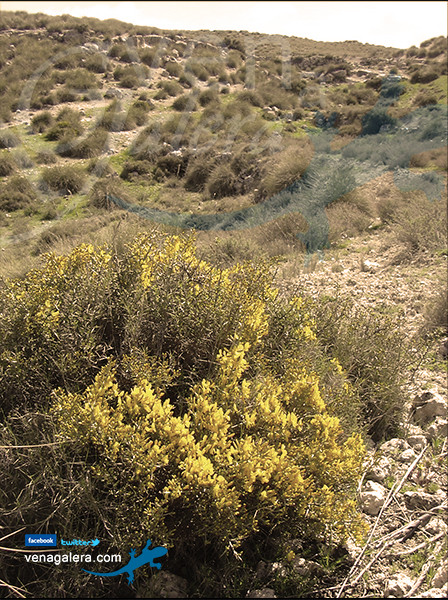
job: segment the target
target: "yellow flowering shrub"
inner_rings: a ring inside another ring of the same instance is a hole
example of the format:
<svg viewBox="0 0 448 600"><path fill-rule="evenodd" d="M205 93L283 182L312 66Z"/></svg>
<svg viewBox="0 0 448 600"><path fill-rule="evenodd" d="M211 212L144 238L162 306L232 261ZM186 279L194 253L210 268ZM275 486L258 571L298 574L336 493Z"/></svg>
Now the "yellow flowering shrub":
<svg viewBox="0 0 448 600"><path fill-rule="evenodd" d="M72 440L78 457L89 457L84 468L96 483L96 505L113 505L114 530L134 543L148 535L174 548L197 548L206 543L221 547L241 547L256 535L278 538L304 537L336 541L363 534L363 523L356 509L355 494L365 449L357 428L356 402L352 419L340 419L341 407L349 405L354 395L338 362L325 358L316 341L315 325L302 298L283 301L274 288L269 264L244 264L221 270L198 258L193 238L153 234L141 236L120 251L83 245L64 257L49 256L45 265L22 280L8 283L1 295L1 312L5 333L0 345L0 366L3 376L3 390L9 390L16 404L34 392L34 401L45 409L50 405L59 440Z"/></svg>

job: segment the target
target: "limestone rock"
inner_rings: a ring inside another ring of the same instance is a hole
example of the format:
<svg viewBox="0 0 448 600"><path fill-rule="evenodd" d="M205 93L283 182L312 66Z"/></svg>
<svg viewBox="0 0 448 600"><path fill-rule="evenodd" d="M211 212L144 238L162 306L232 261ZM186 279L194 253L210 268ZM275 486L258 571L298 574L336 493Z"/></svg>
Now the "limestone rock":
<svg viewBox="0 0 448 600"><path fill-rule="evenodd" d="M429 438L432 439L440 437L447 437L448 433L448 423L447 419L439 416L428 426L427 431Z"/></svg>
<svg viewBox="0 0 448 600"><path fill-rule="evenodd" d="M247 593L246 597L249 598L277 598L276 594L275 596L275 591L271 588L265 588L258 590L254 590Z"/></svg>
<svg viewBox="0 0 448 600"><path fill-rule="evenodd" d="M440 566L437 570L433 578L432 583L432 588L442 588L448 581L448 560L445 560Z"/></svg>
<svg viewBox="0 0 448 600"><path fill-rule="evenodd" d="M410 449L405 450L398 455L397 460L404 463L410 463L416 458L416 454L412 448L408 448Z"/></svg>
<svg viewBox="0 0 448 600"><path fill-rule="evenodd" d="M431 535L436 535L439 533L448 531L447 530L447 526L445 522L440 517L434 516L430 521L426 527L426 532L430 534Z"/></svg>
<svg viewBox="0 0 448 600"><path fill-rule="evenodd" d="M291 566L297 575L302 576L318 575L323 573L323 568L317 563L313 561L307 560L301 557L295 557L291 562Z"/></svg>
<svg viewBox="0 0 448 600"><path fill-rule="evenodd" d="M152 577L150 583L150 593L154 594L158 597L163 598L188 598L187 594L188 582L183 578L167 571L162 571ZM143 596L144 598L149 596Z"/></svg>
<svg viewBox="0 0 448 600"><path fill-rule="evenodd" d="M413 596L413 598L446 598L447 590L442 588L431 588L431 589L418 595L419 596Z"/></svg>
<svg viewBox="0 0 448 600"><path fill-rule="evenodd" d="M362 510L369 515L376 516L380 511L383 505L387 495L387 489L376 481L367 481L362 492L361 491L360 497Z"/></svg>
<svg viewBox="0 0 448 600"><path fill-rule="evenodd" d="M439 505L441 501L438 495L432 494L427 493L422 491L406 491L403 495L405 502L406 506L410 509L417 509L428 510L435 507Z"/></svg>
<svg viewBox="0 0 448 600"><path fill-rule="evenodd" d="M403 439L398 438L394 438L382 444L379 449L382 454L389 456L396 457L402 452L411 448L407 441Z"/></svg>
<svg viewBox="0 0 448 600"><path fill-rule="evenodd" d="M387 596L402 597L409 592L412 587L413 583L412 579L406 574L398 572L391 577L387 582L385 595Z"/></svg>
<svg viewBox="0 0 448 600"><path fill-rule="evenodd" d="M389 476L391 471L391 465L389 459L382 457L374 463L369 469L366 474L367 479L380 483L384 482L387 476Z"/></svg>
<svg viewBox="0 0 448 600"><path fill-rule="evenodd" d="M414 421L422 425L427 424L438 416L447 417L447 406L446 402L442 396L436 392L427 391L429 392L425 392L414 400L414 406L415 410L414 415Z"/></svg>

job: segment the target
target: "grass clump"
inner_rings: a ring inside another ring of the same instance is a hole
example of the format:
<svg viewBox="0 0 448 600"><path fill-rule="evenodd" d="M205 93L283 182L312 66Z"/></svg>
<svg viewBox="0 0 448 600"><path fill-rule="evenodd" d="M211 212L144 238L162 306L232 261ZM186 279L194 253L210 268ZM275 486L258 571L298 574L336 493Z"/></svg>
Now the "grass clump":
<svg viewBox="0 0 448 600"><path fill-rule="evenodd" d="M11 148L15 147L21 144L21 138L12 131L7 129L0 131L0 148L5 148L3 149Z"/></svg>
<svg viewBox="0 0 448 600"><path fill-rule="evenodd" d="M49 111L43 111L35 115L34 115L31 121L31 130L35 133L41 133L45 132L48 128L52 126L54 122L54 118Z"/></svg>
<svg viewBox="0 0 448 600"><path fill-rule="evenodd" d="M16 170L17 166L16 162L14 161L12 157L6 154L2 154L0 157L0 177L10 176Z"/></svg>
<svg viewBox="0 0 448 600"><path fill-rule="evenodd" d="M14 211L33 207L37 196L35 189L25 177L15 176L11 178L0 187L0 209L6 211Z"/></svg>
<svg viewBox="0 0 448 600"><path fill-rule="evenodd" d="M43 171L41 176L41 180L44 185L51 190L63 195L66 194L72 194L80 192L86 180L86 175L81 169L71 166L58 166L56 167L48 168Z"/></svg>

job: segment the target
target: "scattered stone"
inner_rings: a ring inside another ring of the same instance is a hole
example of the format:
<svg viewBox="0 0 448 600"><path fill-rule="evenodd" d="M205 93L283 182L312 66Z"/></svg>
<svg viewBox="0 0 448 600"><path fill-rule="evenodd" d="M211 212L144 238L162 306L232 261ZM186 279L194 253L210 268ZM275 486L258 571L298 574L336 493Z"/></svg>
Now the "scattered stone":
<svg viewBox="0 0 448 600"><path fill-rule="evenodd" d="M362 269L364 272L375 273L377 272L380 267L380 264L376 262L367 259L367 260L362 261Z"/></svg>
<svg viewBox="0 0 448 600"><path fill-rule="evenodd" d="M427 433L430 439L441 437L448 437L448 420L443 418L439 416L427 427Z"/></svg>
<svg viewBox="0 0 448 600"><path fill-rule="evenodd" d="M436 516L432 518L426 527L426 531L431 535L437 535L437 534L442 532L446 532L447 528L446 524L441 518Z"/></svg>
<svg viewBox="0 0 448 600"><path fill-rule="evenodd" d="M287 570L283 563L279 562L270 563L264 561L260 561L257 566L256 571L256 580L262 580L272 576L273 575L277 575L283 577L287 575Z"/></svg>
<svg viewBox="0 0 448 600"><path fill-rule="evenodd" d="M387 489L379 483L374 481L367 481L363 491L360 495L361 505L363 511L368 514L374 516L378 515L384 503L387 493Z"/></svg>
<svg viewBox="0 0 448 600"><path fill-rule="evenodd" d="M394 597L402 597L409 592L412 587L413 583L412 579L406 574L398 572L392 578L388 579L386 589L385 595L389 596L391 595Z"/></svg>
<svg viewBox="0 0 448 600"><path fill-rule="evenodd" d="M443 589L439 588L431 588L431 589L418 595L419 596L413 596L410 598L446 598L447 591Z"/></svg>
<svg viewBox="0 0 448 600"><path fill-rule="evenodd" d="M271 588L265 588L258 590L254 590L247 593L246 597L249 598L277 598L276 594L275 596L275 591Z"/></svg>
<svg viewBox="0 0 448 600"><path fill-rule="evenodd" d="M291 566L297 575L302 576L318 575L323 574L324 571L321 565L313 561L307 560L301 557L295 557L291 562Z"/></svg>
<svg viewBox="0 0 448 600"><path fill-rule="evenodd" d="M406 440L398 438L394 438L382 444L379 449L382 454L391 456L396 456L400 453L406 450L410 449L410 445L408 444Z"/></svg>
<svg viewBox="0 0 448 600"><path fill-rule="evenodd" d="M415 434L407 437L407 442L411 445L414 450L420 451L426 446L427 440L426 436L423 434Z"/></svg>
<svg viewBox="0 0 448 600"><path fill-rule="evenodd" d="M448 359L448 338L446 338L441 341L439 348L439 353L444 359Z"/></svg>
<svg viewBox="0 0 448 600"><path fill-rule="evenodd" d="M448 560L445 560L440 566L437 570L433 578L432 583L432 588L442 588L448 581Z"/></svg>
<svg viewBox="0 0 448 600"><path fill-rule="evenodd" d="M403 451L397 458L398 461L405 463L410 463L416 458L416 454L412 448Z"/></svg>
<svg viewBox="0 0 448 600"><path fill-rule="evenodd" d="M436 392L425 392L414 400L414 405L415 409L414 416L414 421L422 425L426 425L438 416L446 417L447 413L447 406L446 402L441 395Z"/></svg>
<svg viewBox="0 0 448 600"><path fill-rule="evenodd" d="M382 456L375 464L370 467L366 474L367 479L380 483L383 483L387 476L389 476L391 472L391 465L389 460Z"/></svg>
<svg viewBox="0 0 448 600"><path fill-rule="evenodd" d="M188 598L187 593L188 585L187 581L183 578L167 571L162 571L151 578L148 592L160 598ZM144 597L154 597L155 596L145 596Z"/></svg>
<svg viewBox="0 0 448 600"><path fill-rule="evenodd" d="M406 491L403 495L406 506L410 509L417 509L428 510L437 506L440 504L440 499L438 495L432 494L427 493L422 491Z"/></svg>

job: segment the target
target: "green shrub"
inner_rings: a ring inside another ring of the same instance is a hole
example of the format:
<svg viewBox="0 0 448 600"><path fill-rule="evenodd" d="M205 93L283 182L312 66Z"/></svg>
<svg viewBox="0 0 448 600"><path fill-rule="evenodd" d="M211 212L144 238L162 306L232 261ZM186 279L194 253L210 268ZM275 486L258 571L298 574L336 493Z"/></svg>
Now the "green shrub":
<svg viewBox="0 0 448 600"><path fill-rule="evenodd" d="M91 158L103 154L108 148L108 139L109 135L107 131L99 127L97 127L85 137L77 139L73 141L65 139L61 141L56 148L56 152L61 156L75 158Z"/></svg>
<svg viewBox="0 0 448 600"><path fill-rule="evenodd" d="M145 49L140 55L141 62L149 67L154 68L158 68L160 65L160 56L155 50Z"/></svg>
<svg viewBox="0 0 448 600"><path fill-rule="evenodd" d="M176 62L168 62L164 64L164 69L168 72L170 76L179 77L182 75L183 71L182 65Z"/></svg>
<svg viewBox="0 0 448 600"><path fill-rule="evenodd" d="M311 160L313 151L310 143L298 142L291 145L284 150L275 154L265 165L264 172L259 187L259 194L263 197L268 197L286 188L300 179L305 172Z"/></svg>
<svg viewBox="0 0 448 600"><path fill-rule="evenodd" d="M90 56L86 59L85 64L85 68L95 73L106 73L109 69L109 60L102 54L98 53Z"/></svg>
<svg viewBox="0 0 448 600"><path fill-rule="evenodd" d="M412 84L419 83L429 83L433 81L439 77L439 73L432 69L417 69L412 75L410 80Z"/></svg>
<svg viewBox="0 0 448 600"><path fill-rule="evenodd" d="M13 159L18 167L21 169L28 169L34 166L34 162L26 151L19 149L12 153Z"/></svg>
<svg viewBox="0 0 448 600"><path fill-rule="evenodd" d="M191 112L197 110L196 95L191 93L189 94L184 94L176 98L172 105L172 108L178 111L182 111Z"/></svg>
<svg viewBox="0 0 448 600"><path fill-rule="evenodd" d="M393 226L393 231L397 239L407 250L411 256L423 252L434 252L448 247L447 238L448 227L446 206L444 201L440 199L431 201L424 195L415 195L397 206L392 216Z"/></svg>
<svg viewBox="0 0 448 600"><path fill-rule="evenodd" d="M49 164L53 164L57 162L57 157L55 153L53 151L49 150L42 150L37 153L36 160L37 164L43 164L47 165Z"/></svg>
<svg viewBox="0 0 448 600"><path fill-rule="evenodd" d="M44 111L37 114L32 118L31 123L31 128L34 133L43 133L54 123L54 119L52 115L49 111Z"/></svg>
<svg viewBox="0 0 448 600"><path fill-rule="evenodd" d="M199 155L189 162L184 179L184 185L187 190L195 192L203 191L211 172L216 165L217 160L215 156L211 155Z"/></svg>
<svg viewBox="0 0 448 600"><path fill-rule="evenodd" d="M78 168L71 166L59 166L46 169L42 172L42 182L51 190L56 191L61 194L72 194L80 192L86 180L86 177L84 172Z"/></svg>
<svg viewBox="0 0 448 600"><path fill-rule="evenodd" d="M388 114L386 109L378 107L373 110L365 114L362 119L362 133L365 135L373 135L379 133L382 127L391 127L395 126L397 122L396 119L392 117Z"/></svg>
<svg viewBox="0 0 448 600"><path fill-rule="evenodd" d="M179 95L183 90L182 86L177 82L172 80L167 80L160 82L160 83L158 87L165 91L166 92L168 96L172 96L173 97Z"/></svg>
<svg viewBox="0 0 448 600"><path fill-rule="evenodd" d="M0 189L0 209L6 211L13 211L27 208L33 206L37 196L35 190L26 178L18 176L14 176L5 183Z"/></svg>
<svg viewBox="0 0 448 600"><path fill-rule="evenodd" d="M200 105L204 107L208 105L213 102L216 102L218 99L218 95L215 89L209 89L205 90L199 94L198 100Z"/></svg>
<svg viewBox="0 0 448 600"><path fill-rule="evenodd" d="M404 333L399 317L392 317L377 310L356 306L351 299L338 297L334 298L320 298L310 304L310 312L316 324L316 336L328 353L336 357L359 394L362 414L370 435L377 441L397 434L402 421L406 395L404 384L409 376L407 371L413 360L407 337Z"/></svg>
<svg viewBox="0 0 448 600"><path fill-rule="evenodd" d="M220 198L237 194L239 190L238 180L229 165L225 164L221 164L214 169L210 174L207 182L206 189L207 194L214 198Z"/></svg>
<svg viewBox="0 0 448 600"><path fill-rule="evenodd" d="M21 144L20 137L10 130L0 130L0 148L10 148L15 147Z"/></svg>
<svg viewBox="0 0 448 600"><path fill-rule="evenodd" d="M9 155L5 154L0 154L0 176L3 177L10 175L16 170L17 166L15 162Z"/></svg>

